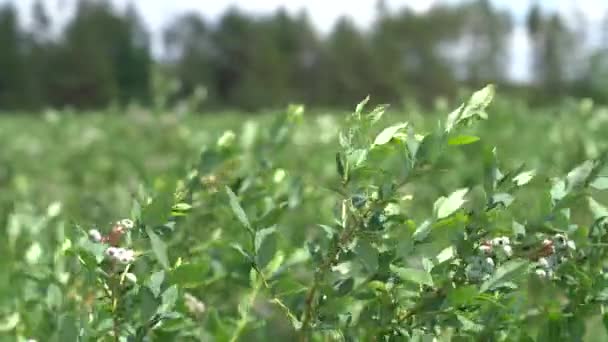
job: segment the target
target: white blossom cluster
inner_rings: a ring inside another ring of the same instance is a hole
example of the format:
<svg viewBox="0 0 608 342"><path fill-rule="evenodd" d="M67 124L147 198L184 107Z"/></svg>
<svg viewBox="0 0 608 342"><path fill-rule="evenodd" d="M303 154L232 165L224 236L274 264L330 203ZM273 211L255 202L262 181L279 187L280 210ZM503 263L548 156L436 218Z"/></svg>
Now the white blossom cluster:
<svg viewBox="0 0 608 342"><path fill-rule="evenodd" d="M98 243L102 242L103 236L99 230L95 229L91 229L88 233L89 239L94 242Z"/></svg>
<svg viewBox="0 0 608 342"><path fill-rule="evenodd" d="M129 219L123 219L114 223L112 230L109 234L103 235L98 229L92 229L88 231L88 236L90 240L96 243L106 243L111 245L105 250L105 255L111 260L126 264L132 263L135 259L135 254L133 250L125 248L117 247L123 234L127 231L134 228L135 225L133 221Z"/></svg>
<svg viewBox="0 0 608 342"><path fill-rule="evenodd" d="M492 251L493 251L495 256L500 260L503 261L509 258L513 255L513 252L510 239L505 236L501 236L503 237L498 237L491 240Z"/></svg>
<svg viewBox="0 0 608 342"><path fill-rule="evenodd" d="M127 264L132 263L135 259L135 254L133 250L129 249L122 248L116 247L107 247L105 254L112 260L118 261L123 264Z"/></svg>
<svg viewBox="0 0 608 342"><path fill-rule="evenodd" d="M119 221L118 220L117 224L123 227L128 230L134 228L134 223L132 220L128 219L123 219Z"/></svg>

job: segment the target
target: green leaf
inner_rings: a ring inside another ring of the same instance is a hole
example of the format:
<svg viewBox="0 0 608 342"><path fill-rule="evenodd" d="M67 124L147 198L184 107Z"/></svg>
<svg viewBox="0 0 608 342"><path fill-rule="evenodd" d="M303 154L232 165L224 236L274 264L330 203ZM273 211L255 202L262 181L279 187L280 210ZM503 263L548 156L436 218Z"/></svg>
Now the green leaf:
<svg viewBox="0 0 608 342"><path fill-rule="evenodd" d="M134 199L132 202L132 204L130 213L130 217L135 218L133 219L139 220L141 219L142 211L141 205L138 200Z"/></svg>
<svg viewBox="0 0 608 342"><path fill-rule="evenodd" d="M592 197L588 197L588 201L589 207L592 213L595 220L605 217L608 217L608 208L607 208L598 202L593 199Z"/></svg>
<svg viewBox="0 0 608 342"><path fill-rule="evenodd" d="M417 155L421 142L424 137L416 135L412 126L408 126L406 143L412 159L415 159Z"/></svg>
<svg viewBox="0 0 608 342"><path fill-rule="evenodd" d="M142 288L137 294L139 305L137 305L140 317L144 322L152 318L156 312L159 305L157 298L159 297L160 293L160 287L157 292L159 293L155 294L148 288Z"/></svg>
<svg viewBox="0 0 608 342"><path fill-rule="evenodd" d="M61 212L62 208L62 206L61 202L55 202L48 206L47 211L47 215L49 218L53 218L58 216Z"/></svg>
<svg viewBox="0 0 608 342"><path fill-rule="evenodd" d="M57 332L57 341L78 341L79 329L77 321L73 314L63 314L59 320L59 326Z"/></svg>
<svg viewBox="0 0 608 342"><path fill-rule="evenodd" d="M474 93L471 97L463 111L458 121L458 123L471 118L476 117L480 119L487 119L487 114L485 110L489 105L491 103L495 93L495 87L491 84Z"/></svg>
<svg viewBox="0 0 608 342"><path fill-rule="evenodd" d="M505 207L509 207L515 199L511 194L507 193L497 193L492 196L492 203L495 204L500 204L504 206Z"/></svg>
<svg viewBox="0 0 608 342"><path fill-rule="evenodd" d="M555 202L559 201L564 198L567 194L565 182L562 180L556 179L552 179L553 183L551 188L550 191L551 198L553 202Z"/></svg>
<svg viewBox="0 0 608 342"><path fill-rule="evenodd" d="M534 178L536 174L536 170L529 170L531 171L526 171L519 174L513 178L513 182L514 182L516 186L522 186L528 183Z"/></svg>
<svg viewBox="0 0 608 342"><path fill-rule="evenodd" d="M86 268L90 270L94 270L105 258L105 252L107 245L102 244L94 243L86 239L82 244L78 250L78 254L80 261L84 264Z"/></svg>
<svg viewBox="0 0 608 342"><path fill-rule="evenodd" d="M368 150L364 149L356 149L349 153L347 156L348 165L349 165L351 169L359 167L364 163L367 158L368 154Z"/></svg>
<svg viewBox="0 0 608 342"><path fill-rule="evenodd" d="M446 122L446 127L445 131L449 132L461 123L470 119L476 118L481 119L488 119L485 110L489 105L494 97L495 91L495 86L491 84L475 92L471 97L467 103L462 105L457 109L448 115Z"/></svg>
<svg viewBox="0 0 608 342"><path fill-rule="evenodd" d="M26 250L25 255L25 259L28 264L32 265L38 263L41 259L42 254L43 256L43 252L39 242L36 241Z"/></svg>
<svg viewBox="0 0 608 342"><path fill-rule="evenodd" d="M478 333L482 331L483 331L483 325L476 323L463 315L457 314L457 317L460 322L462 326L462 330L465 331L470 331Z"/></svg>
<svg viewBox="0 0 608 342"><path fill-rule="evenodd" d="M496 189L499 182L501 182L505 176L501 172L498 165L498 158L496 149L495 147L491 149L485 149L483 158L484 162L484 188L486 195L491 196Z"/></svg>
<svg viewBox="0 0 608 342"><path fill-rule="evenodd" d="M348 137L344 132L339 132L338 137L339 144L342 148L347 149L351 147L351 138L350 134Z"/></svg>
<svg viewBox="0 0 608 342"><path fill-rule="evenodd" d="M473 299L477 296L478 292L476 286L472 285L466 285L464 286L460 286L455 288L448 293L447 298L448 302L453 306L458 306L463 305L470 304Z"/></svg>
<svg viewBox="0 0 608 342"><path fill-rule="evenodd" d="M177 285L173 285L163 292L161 298L161 304L158 309L156 313L166 313L172 310L175 305L177 301L178 295L178 289Z"/></svg>
<svg viewBox="0 0 608 342"><path fill-rule="evenodd" d="M252 253L247 252L243 246L237 243L232 243L230 246L244 256L247 261L253 263L254 261L254 259L251 254Z"/></svg>
<svg viewBox="0 0 608 342"><path fill-rule="evenodd" d="M515 221L513 221L512 224L512 230L514 235L517 236L519 235L524 236L526 235L526 231L525 226Z"/></svg>
<svg viewBox="0 0 608 342"><path fill-rule="evenodd" d="M576 167L568 173L565 179L565 193L568 194L572 193L574 191L578 191L590 184L592 180L597 180L596 178L598 173L606 163L606 157L605 154L602 158L595 160L588 160ZM601 186L601 181L597 183Z"/></svg>
<svg viewBox="0 0 608 342"><path fill-rule="evenodd" d="M349 277L349 278L339 280L335 282L333 286L335 293L337 297L341 297L351 292L354 286L354 282L353 278Z"/></svg>
<svg viewBox="0 0 608 342"><path fill-rule="evenodd" d="M423 222L417 227L412 236L412 239L417 242L420 242L425 240L431 231L432 227L432 223L430 220L426 220Z"/></svg>
<svg viewBox="0 0 608 342"><path fill-rule="evenodd" d="M360 115L362 112L364 108L369 101L370 100L370 96L368 95L359 103L357 105L354 113L356 117L360 117Z"/></svg>
<svg viewBox="0 0 608 342"><path fill-rule="evenodd" d="M252 228L248 218L239 201L239 200L232 190L226 185L226 191L229 197L229 201L233 212L244 227L251 231L252 231Z"/></svg>
<svg viewBox="0 0 608 342"><path fill-rule="evenodd" d="M398 132L406 127L407 127L408 123L404 122L405 123L400 123L386 128L377 135L374 141L373 145L383 145L387 143L392 140L392 139Z"/></svg>
<svg viewBox="0 0 608 342"><path fill-rule="evenodd" d="M373 124L377 122L381 119L389 105L385 104L384 105L380 105L375 107L367 116L371 123Z"/></svg>
<svg viewBox="0 0 608 342"><path fill-rule="evenodd" d="M608 177L604 176L599 176L601 177L598 177L590 183L590 186L598 190L604 190L608 189Z"/></svg>
<svg viewBox="0 0 608 342"><path fill-rule="evenodd" d="M149 236L152 249L153 253L158 261L165 269L169 269L169 262L167 254L167 249L166 245L150 227L146 227L146 232Z"/></svg>
<svg viewBox="0 0 608 342"><path fill-rule="evenodd" d="M467 118L474 115L481 115L484 119L483 114L484 115L483 111L489 106L493 99L495 94L495 87L492 83L482 89L475 92L471 97L462 115L462 118Z"/></svg>
<svg viewBox="0 0 608 342"><path fill-rule="evenodd" d="M423 164L431 164L436 162L439 158L441 154L444 147L445 140L446 136L437 132L435 133L431 133L424 136L417 150L416 157L417 162Z"/></svg>
<svg viewBox="0 0 608 342"><path fill-rule="evenodd" d="M451 139L448 140L448 144L451 145L465 145L474 143L480 140L480 138L476 136L462 135L451 138Z"/></svg>
<svg viewBox="0 0 608 342"><path fill-rule="evenodd" d="M0 332L5 332L10 331L17 327L20 321L20 315L17 311L13 313L8 315L0 319Z"/></svg>
<svg viewBox="0 0 608 342"><path fill-rule="evenodd" d="M160 270L152 274L147 282L147 286L155 297L158 297L160 294L162 285L164 281L165 277L165 271Z"/></svg>
<svg viewBox="0 0 608 342"><path fill-rule="evenodd" d="M566 193L569 193L581 187L583 187L594 170L595 166L597 165L595 161L591 160L586 161L569 172L566 177Z"/></svg>
<svg viewBox="0 0 608 342"><path fill-rule="evenodd" d="M336 164L336 168L337 172L341 179L345 179L345 169L343 159L341 153L336 153L336 158L335 156Z"/></svg>
<svg viewBox="0 0 608 342"><path fill-rule="evenodd" d="M290 104L287 109L288 117L291 118L296 118L300 117L304 114L305 110L305 106L301 104Z"/></svg>
<svg viewBox="0 0 608 342"><path fill-rule="evenodd" d="M192 209L192 205L191 205L188 203L178 203L174 205L172 209L175 211L188 211Z"/></svg>
<svg viewBox="0 0 608 342"><path fill-rule="evenodd" d="M453 192L447 197L441 197L435 202L434 207L435 217L440 220L449 216L455 212L466 202L464 198L468 192L468 188L463 188Z"/></svg>
<svg viewBox="0 0 608 342"><path fill-rule="evenodd" d="M442 263L451 259L456 256L457 253L455 248L453 247L455 246L449 246L442 250L436 257L437 264L438 263Z"/></svg>
<svg viewBox="0 0 608 342"><path fill-rule="evenodd" d="M153 199L151 203L143 208L142 213L142 220L144 224L153 227L162 225L167 222L171 215L173 204L173 196L172 192L167 191L159 194Z"/></svg>
<svg viewBox="0 0 608 342"><path fill-rule="evenodd" d="M534 339L527 334L529 333L522 331L520 331L520 335L518 341L521 342L535 342L535 339Z"/></svg>
<svg viewBox="0 0 608 342"><path fill-rule="evenodd" d="M223 162L223 158L220 152L219 152L214 149L207 149L202 151L199 162L198 169L199 174L203 175L207 174L211 172Z"/></svg>
<svg viewBox="0 0 608 342"><path fill-rule="evenodd" d="M255 233L255 243L256 263L259 268L264 268L272 259L276 251L277 246L276 231L276 227L273 226L268 228L262 229Z"/></svg>
<svg viewBox="0 0 608 342"><path fill-rule="evenodd" d="M48 307L51 311L55 311L59 310L63 302L63 293L61 289L56 284L52 283L48 286L47 290L46 303Z"/></svg>
<svg viewBox="0 0 608 342"><path fill-rule="evenodd" d="M354 251L357 255L364 266L367 270L367 271L371 273L375 273L378 269L378 256L379 252L369 241L360 239L357 244Z"/></svg>
<svg viewBox="0 0 608 342"><path fill-rule="evenodd" d="M448 114L446 121L446 127L445 132L450 132L455 126L461 116L463 109L464 111L465 104L461 104L457 109Z"/></svg>
<svg viewBox="0 0 608 342"><path fill-rule="evenodd" d="M173 285L177 285L183 288L191 288L196 287L200 285L205 282L206 278L209 268L206 263L199 262L199 263L182 264L170 272L168 278L168 282Z"/></svg>
<svg viewBox="0 0 608 342"><path fill-rule="evenodd" d="M481 285L480 290L482 293L488 290L490 290L512 279L514 275L523 270L527 265L528 267L528 262L521 260L511 260L497 268L493 275Z"/></svg>
<svg viewBox="0 0 608 342"><path fill-rule="evenodd" d="M412 268L408 268L398 267L390 264L390 270L398 276L398 277L404 281L415 283L415 284L432 286L434 285L432 277L429 273L423 270Z"/></svg>

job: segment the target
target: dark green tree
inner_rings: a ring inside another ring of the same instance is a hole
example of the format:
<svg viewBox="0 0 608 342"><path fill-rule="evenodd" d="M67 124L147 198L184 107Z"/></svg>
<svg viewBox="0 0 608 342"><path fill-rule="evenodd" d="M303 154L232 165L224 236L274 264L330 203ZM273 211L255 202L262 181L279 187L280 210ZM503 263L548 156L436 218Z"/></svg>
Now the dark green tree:
<svg viewBox="0 0 608 342"><path fill-rule="evenodd" d="M507 12L500 12L493 8L489 0L478 0L463 8L463 36L466 42L468 52L465 56L466 74L466 79L474 88L489 82L500 83L506 82L509 59L509 35L512 27L510 17Z"/></svg>
<svg viewBox="0 0 608 342"><path fill-rule="evenodd" d="M544 16L537 4L529 12L527 20L528 31L532 44L532 74L536 85L547 98L554 98L563 95L576 78L578 76L572 71L577 70L576 59L580 50L582 42L578 41L574 31L569 28L558 14Z"/></svg>
<svg viewBox="0 0 608 342"><path fill-rule="evenodd" d="M591 53L589 60L589 65L586 73L583 79L583 95L591 96L602 101L608 101L608 11L604 17L603 21L601 25L602 33L599 38L600 38L599 45L596 50Z"/></svg>
<svg viewBox="0 0 608 342"><path fill-rule="evenodd" d="M283 58L292 70L289 81L292 85L293 98L286 100L295 101L299 101L305 103L316 103L319 94L317 90L320 84L321 72L321 65L323 54L323 42L319 37L311 22L307 12L304 10L284 25L277 25L277 31L285 30L285 33L279 33L282 38L283 44L292 46L288 53L283 56Z"/></svg>
<svg viewBox="0 0 608 342"><path fill-rule="evenodd" d="M199 15L190 13L178 17L170 24L164 32L163 38L166 51L167 60L171 67L172 72L180 82L181 86L178 92L178 96L188 96L198 87L205 87L211 94L211 100L217 102L217 95L214 77L214 56L217 52L214 47L211 35L211 29Z"/></svg>
<svg viewBox="0 0 608 342"><path fill-rule="evenodd" d="M18 17L15 8L10 4L6 4L0 7L0 109L16 109L27 105L27 92L25 90L26 83L25 74L23 38L19 28Z"/></svg>
<svg viewBox="0 0 608 342"><path fill-rule="evenodd" d="M63 42L56 50L52 58L52 72L50 90L50 95L53 100L53 104L62 106L67 104L79 106L95 107L105 105L118 96L118 86L113 68L114 59L113 52L109 50L109 38L116 29L117 22L113 15L109 4L105 2L93 2L81 0L78 4L74 17L68 24L64 32Z"/></svg>
<svg viewBox="0 0 608 342"><path fill-rule="evenodd" d="M230 8L220 19L217 27L212 34L212 40L215 51L214 60L213 77L219 101L226 104L234 103L250 109L258 102L257 93L263 93L260 86L260 80L255 81L254 77L247 75L252 73L252 59L253 55L259 47L255 30L255 22L234 8Z"/></svg>
<svg viewBox="0 0 608 342"><path fill-rule="evenodd" d="M55 105L70 104L83 107L93 107L104 106L115 100L125 103L130 100L147 101L150 79L149 73L151 60L147 35L132 6L125 14L120 14L106 1L90 1L80 0L74 18L69 22L63 34L63 39L51 57L52 83L48 89Z"/></svg>
<svg viewBox="0 0 608 342"><path fill-rule="evenodd" d="M26 91L28 95L28 103L33 108L39 108L43 107L51 100L48 96L49 83L49 71L52 67L49 62L52 51L56 48L56 44L51 38L49 34L52 24L51 20L42 1L38 0L32 5L32 15L33 19L32 26L29 31L27 42L28 49L25 58L27 62L27 67L25 70Z"/></svg>
<svg viewBox="0 0 608 342"><path fill-rule="evenodd" d="M338 20L326 42L326 47L321 66L322 70L319 81L319 101L326 105L346 105L356 99L361 99L370 94L370 87L375 77L372 64L373 54L368 40L363 33L359 31L352 21L345 16Z"/></svg>
<svg viewBox="0 0 608 342"><path fill-rule="evenodd" d="M374 87L383 94L387 94L387 100L393 103L400 101L403 96L412 97L417 97L423 100L432 100L439 94L453 95L457 87L455 66L450 57L456 42L460 36L460 29L461 21L455 9L447 6L435 6L425 14L418 14L410 10L406 9L394 14L387 13L379 17L372 32L372 47L375 62L378 87Z"/></svg>
<svg viewBox="0 0 608 342"><path fill-rule="evenodd" d="M118 26L114 38L116 41L110 43L115 47L114 56L114 68L120 94L119 99L122 103L126 103L130 101L138 101L144 103L149 103L151 74L150 73L152 62L149 39L149 35L144 26L134 6L129 6L125 15L117 19Z"/></svg>

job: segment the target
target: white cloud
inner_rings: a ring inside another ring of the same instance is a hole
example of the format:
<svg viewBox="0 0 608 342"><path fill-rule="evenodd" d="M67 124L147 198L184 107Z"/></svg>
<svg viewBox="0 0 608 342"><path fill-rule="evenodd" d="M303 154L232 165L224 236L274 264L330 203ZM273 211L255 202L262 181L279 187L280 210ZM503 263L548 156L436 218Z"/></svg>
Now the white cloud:
<svg viewBox="0 0 608 342"><path fill-rule="evenodd" d="M557 11L565 17L569 17L574 15L578 12L586 17L585 18L591 22L600 22L604 17L608 8L608 2L600 0L579 0L575 1L565 0L557 0L555 4Z"/></svg>
<svg viewBox="0 0 608 342"><path fill-rule="evenodd" d="M530 75L529 70L531 49L530 42L525 27L521 26L516 26L512 34L510 45L510 60L509 73L514 81L521 82L529 81Z"/></svg>

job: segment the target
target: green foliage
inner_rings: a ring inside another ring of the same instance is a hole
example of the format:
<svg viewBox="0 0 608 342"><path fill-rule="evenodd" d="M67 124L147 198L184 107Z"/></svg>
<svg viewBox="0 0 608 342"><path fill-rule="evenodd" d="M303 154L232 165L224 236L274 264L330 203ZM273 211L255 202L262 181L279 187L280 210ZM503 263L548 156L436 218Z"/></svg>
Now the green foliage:
<svg viewBox="0 0 608 342"><path fill-rule="evenodd" d="M597 340L608 336L603 325L608 297L605 276L607 219L603 127L568 114L559 128L553 116L538 123L529 110L514 118L513 103L501 103L491 85L476 92L455 111L437 114L440 120L420 121L412 114L391 118L385 105L369 110L364 99L342 123L333 122L331 138L322 143L331 119L304 115L304 106L292 105L277 115L218 129L199 130L194 120L176 124L169 115L128 117L114 126L103 115L96 124L106 129L95 134L91 121L79 121L62 112L45 124L46 145L23 139L17 130L0 126L13 139L4 141L10 169L0 169L0 218L3 225L0 247L5 251L0 279L0 332L9 338L47 340L205 340L238 341L275 339L286 340L498 340ZM547 140L556 132L562 133L557 141L539 141L537 127L545 127ZM47 149L54 142L65 154L56 154ZM530 131L520 129L518 119L536 128ZM50 166L40 170L31 154ZM66 145L64 135L83 139ZM510 124L517 125L518 139L514 141ZM531 165L518 164L527 152ZM596 108L596 116L606 116L605 109ZM563 144L562 136L571 136L570 145ZM519 147L519 142L532 145L529 150ZM78 171L64 166L79 163ZM101 204L86 199L93 195ZM493 142L501 142L499 153ZM581 151L589 158L581 162Z"/></svg>

